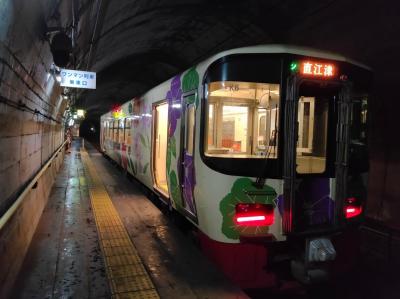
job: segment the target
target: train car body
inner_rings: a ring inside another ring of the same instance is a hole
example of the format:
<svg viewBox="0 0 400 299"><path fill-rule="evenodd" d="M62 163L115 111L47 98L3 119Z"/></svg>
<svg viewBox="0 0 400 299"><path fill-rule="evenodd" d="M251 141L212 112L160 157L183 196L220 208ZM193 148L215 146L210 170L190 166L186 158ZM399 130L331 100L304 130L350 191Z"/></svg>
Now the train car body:
<svg viewBox="0 0 400 299"><path fill-rule="evenodd" d="M101 148L105 153L156 194L173 209L182 214L198 228L200 243L205 253L220 266L231 279L244 287L264 287L275 283L275 275L265 270L271 258L270 249L276 244L288 243L298 248L297 256L293 256L293 272L304 281L310 281L311 272L325 262L335 259L336 252L330 237L346 229L348 222L360 217L366 195L366 174L368 170L367 137L367 102L371 73L368 68L338 55L303 48L277 45L264 45L230 50L214 56L105 114L101 118Z"/></svg>

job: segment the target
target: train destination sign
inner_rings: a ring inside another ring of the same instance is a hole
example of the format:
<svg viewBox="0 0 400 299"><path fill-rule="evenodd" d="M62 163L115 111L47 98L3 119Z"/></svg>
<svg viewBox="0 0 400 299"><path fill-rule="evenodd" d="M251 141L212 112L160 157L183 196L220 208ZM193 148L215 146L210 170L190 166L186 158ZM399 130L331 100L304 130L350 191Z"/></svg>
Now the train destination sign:
<svg viewBox="0 0 400 299"><path fill-rule="evenodd" d="M67 87L79 88L92 89L96 89L96 73L94 72L81 71L75 70L65 69L61 69L60 72L61 77L61 81L60 86Z"/></svg>
<svg viewBox="0 0 400 299"><path fill-rule="evenodd" d="M336 69L334 65L333 64L316 62L310 61L302 61L300 64L300 73L303 75L309 75L317 77L332 77L336 75Z"/></svg>

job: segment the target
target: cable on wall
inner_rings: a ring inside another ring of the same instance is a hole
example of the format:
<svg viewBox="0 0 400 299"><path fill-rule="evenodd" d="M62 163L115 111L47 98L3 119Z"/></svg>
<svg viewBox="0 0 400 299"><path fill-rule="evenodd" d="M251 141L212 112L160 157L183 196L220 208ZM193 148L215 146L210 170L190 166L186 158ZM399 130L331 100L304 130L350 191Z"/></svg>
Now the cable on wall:
<svg viewBox="0 0 400 299"><path fill-rule="evenodd" d="M30 107L24 103L20 101L17 103L8 99L1 95L0 96L0 103L2 103L8 106L21 111L28 112L29 112L34 115L40 115L45 118L49 120L53 121L59 124L61 124L61 122L54 118L50 115L44 113L37 109L34 109Z"/></svg>

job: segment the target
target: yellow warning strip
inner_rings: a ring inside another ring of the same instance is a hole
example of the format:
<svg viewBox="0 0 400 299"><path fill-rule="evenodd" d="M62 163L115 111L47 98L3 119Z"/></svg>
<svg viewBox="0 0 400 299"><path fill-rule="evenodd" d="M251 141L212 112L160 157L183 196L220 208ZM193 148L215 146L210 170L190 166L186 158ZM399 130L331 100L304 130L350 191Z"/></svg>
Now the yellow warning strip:
<svg viewBox="0 0 400 299"><path fill-rule="evenodd" d="M81 156L87 178L92 207L100 240L100 245L106 265L106 271L112 294L112 298L160 298L141 260L135 247L131 241L127 232L107 192L105 187L97 173L96 169L86 151L82 148Z"/></svg>

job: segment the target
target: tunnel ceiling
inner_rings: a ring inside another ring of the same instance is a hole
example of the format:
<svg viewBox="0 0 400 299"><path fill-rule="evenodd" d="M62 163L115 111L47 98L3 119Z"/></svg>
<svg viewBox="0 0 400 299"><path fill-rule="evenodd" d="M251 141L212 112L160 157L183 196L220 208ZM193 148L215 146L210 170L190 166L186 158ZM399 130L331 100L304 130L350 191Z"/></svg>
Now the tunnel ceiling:
<svg viewBox="0 0 400 299"><path fill-rule="evenodd" d="M255 1L144 0L132 1L123 0L115 1L78 1L61 1L55 16L64 19L64 23L75 29L74 59L69 67L97 72L97 90L76 90L76 106L87 108L89 118L95 119L114 105L125 102L211 55L226 49L257 44L278 43L291 43L336 51L373 66L377 66L376 53L382 53L383 49L390 48L394 55L399 49L399 42L390 38L399 34L398 11L392 9L388 3L378 5L376 1L321 0L317 1L306 0L302 1L291 0ZM71 3L73 4L74 18L71 13Z"/></svg>

